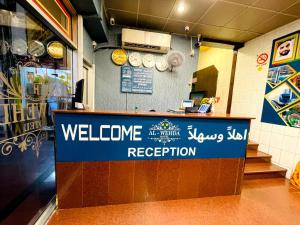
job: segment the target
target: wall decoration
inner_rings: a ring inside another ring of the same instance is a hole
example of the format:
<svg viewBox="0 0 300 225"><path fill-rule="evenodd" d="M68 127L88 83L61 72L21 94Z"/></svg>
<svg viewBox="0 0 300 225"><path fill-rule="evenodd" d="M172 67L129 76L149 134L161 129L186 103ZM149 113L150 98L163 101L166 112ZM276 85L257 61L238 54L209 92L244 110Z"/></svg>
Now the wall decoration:
<svg viewBox="0 0 300 225"><path fill-rule="evenodd" d="M281 38L283 39L276 40L273 46L272 54L273 56L272 61L272 65L275 65L285 63L295 59L296 52L298 40L298 33L296 33L291 35Z"/></svg>
<svg viewBox="0 0 300 225"><path fill-rule="evenodd" d="M140 54L141 53L135 52L131 52L133 53L130 53L128 60L130 64L131 65L135 67L137 67L141 66L142 62L142 58Z"/></svg>
<svg viewBox="0 0 300 225"><path fill-rule="evenodd" d="M57 41L53 41L53 42L48 43L47 47L47 51L50 56L55 59L59 59L63 58L64 54L64 47L61 43Z"/></svg>
<svg viewBox="0 0 300 225"><path fill-rule="evenodd" d="M300 73L299 73L295 75L290 78L289 81L296 90L300 92Z"/></svg>
<svg viewBox="0 0 300 225"><path fill-rule="evenodd" d="M153 90L153 70L149 68L141 68L126 66L122 66L121 69L121 92L126 93L131 93L148 94L152 94Z"/></svg>
<svg viewBox="0 0 300 225"><path fill-rule="evenodd" d="M267 63L267 59L268 61L269 55L266 53L262 53L257 56L257 61L256 59L257 63L257 69L258 71L262 71L264 65L265 66Z"/></svg>
<svg viewBox="0 0 300 225"><path fill-rule="evenodd" d="M294 75L296 72L293 68L288 65L284 65L282 66L274 67L269 69L268 76L268 81L270 85L275 86L284 81L292 75Z"/></svg>
<svg viewBox="0 0 300 225"><path fill-rule="evenodd" d="M146 68L150 68L154 67L155 63L155 60L154 55L150 54L145 54L143 58L143 64Z"/></svg>
<svg viewBox="0 0 300 225"><path fill-rule="evenodd" d="M286 124L291 127L295 127L300 128L300 102L296 103L298 104L293 105L287 109L281 112L280 115Z"/></svg>
<svg viewBox="0 0 300 225"><path fill-rule="evenodd" d="M19 38L17 39L16 39L12 41L11 52L16 55L26 55L27 53L27 47L28 49L26 41L20 38Z"/></svg>
<svg viewBox="0 0 300 225"><path fill-rule="evenodd" d="M166 58L167 57L158 57L156 60L156 67L158 71L162 72L167 70L169 66L167 61Z"/></svg>
<svg viewBox="0 0 300 225"><path fill-rule="evenodd" d="M266 95L266 98L275 110L277 111L291 104L296 101L298 97L291 87L284 83L277 88L273 90Z"/></svg>
<svg viewBox="0 0 300 225"><path fill-rule="evenodd" d="M30 42L28 46L28 53L33 56L38 57L42 56L45 52L45 48L42 42L35 40L34 40Z"/></svg>
<svg viewBox="0 0 300 225"><path fill-rule="evenodd" d="M0 55L6 55L7 54L9 49L9 45L7 41L3 40L0 40Z"/></svg>
<svg viewBox="0 0 300 225"><path fill-rule="evenodd" d="M128 56L127 55L126 51L123 49L115 49L112 53L112 61L117 65L124 65L127 61Z"/></svg>
<svg viewBox="0 0 300 225"><path fill-rule="evenodd" d="M296 49L298 54L300 45L298 40L300 31L295 32L274 40L273 42L271 54L272 61L270 62L265 93L265 96L262 114L261 121L268 123L300 128L300 61L296 55Z"/></svg>

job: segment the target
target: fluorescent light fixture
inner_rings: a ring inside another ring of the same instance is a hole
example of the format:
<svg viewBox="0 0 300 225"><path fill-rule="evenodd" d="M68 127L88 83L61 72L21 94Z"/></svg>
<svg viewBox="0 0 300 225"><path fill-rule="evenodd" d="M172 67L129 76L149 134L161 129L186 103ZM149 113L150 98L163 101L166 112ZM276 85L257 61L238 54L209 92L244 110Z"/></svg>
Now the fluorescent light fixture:
<svg viewBox="0 0 300 225"><path fill-rule="evenodd" d="M179 13L183 13L185 9L185 7L184 2L181 2L178 6L177 10Z"/></svg>

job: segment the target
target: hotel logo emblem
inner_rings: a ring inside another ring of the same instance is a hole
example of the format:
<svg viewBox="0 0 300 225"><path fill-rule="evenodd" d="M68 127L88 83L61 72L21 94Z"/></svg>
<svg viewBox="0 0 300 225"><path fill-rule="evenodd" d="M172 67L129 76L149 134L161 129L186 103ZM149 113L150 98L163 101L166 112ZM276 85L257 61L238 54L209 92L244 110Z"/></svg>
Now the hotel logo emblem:
<svg viewBox="0 0 300 225"><path fill-rule="evenodd" d="M176 125L175 125L166 119L164 119L164 120L157 124L153 125L152 126L149 130L149 139L154 141L157 142L161 143L165 145L167 143L181 139L180 138L180 128Z"/></svg>

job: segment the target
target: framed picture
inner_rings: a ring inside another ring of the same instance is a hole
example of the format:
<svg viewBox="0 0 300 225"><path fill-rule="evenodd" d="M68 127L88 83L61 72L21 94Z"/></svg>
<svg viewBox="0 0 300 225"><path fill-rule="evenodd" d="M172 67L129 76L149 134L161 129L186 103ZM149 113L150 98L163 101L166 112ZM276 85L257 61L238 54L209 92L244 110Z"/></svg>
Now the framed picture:
<svg viewBox="0 0 300 225"><path fill-rule="evenodd" d="M265 96L266 99L271 105L274 109L275 111L279 111L284 108L289 106L297 101L299 96L296 93L287 83L284 83L278 86L266 95Z"/></svg>
<svg viewBox="0 0 300 225"><path fill-rule="evenodd" d="M276 86L280 84L286 80L293 75L297 73L296 72L291 66L287 65L282 65L284 66L273 67L269 69L268 74L267 80L271 85L272 87Z"/></svg>
<svg viewBox="0 0 300 225"><path fill-rule="evenodd" d="M276 41L275 42L273 48L273 52L272 65L276 65L285 63L291 61L295 59L297 46L298 40L298 34L294 34L283 38Z"/></svg>
<svg viewBox="0 0 300 225"><path fill-rule="evenodd" d="M300 103L298 102L280 113L279 114L280 116L288 126L293 127L300 128Z"/></svg>
<svg viewBox="0 0 300 225"><path fill-rule="evenodd" d="M300 73L298 73L296 74L289 79L289 81L299 93L300 91Z"/></svg>

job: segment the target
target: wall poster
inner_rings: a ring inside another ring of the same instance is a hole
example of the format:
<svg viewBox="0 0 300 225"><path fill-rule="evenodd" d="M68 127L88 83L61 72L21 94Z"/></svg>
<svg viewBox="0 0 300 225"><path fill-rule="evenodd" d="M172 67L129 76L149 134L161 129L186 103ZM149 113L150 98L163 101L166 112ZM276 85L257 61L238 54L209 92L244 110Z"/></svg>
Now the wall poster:
<svg viewBox="0 0 300 225"><path fill-rule="evenodd" d="M263 109L261 121L263 122L281 125L287 125L285 126L300 128L300 39L300 31L295 32L276 39L273 41L270 64L268 74Z"/></svg>

